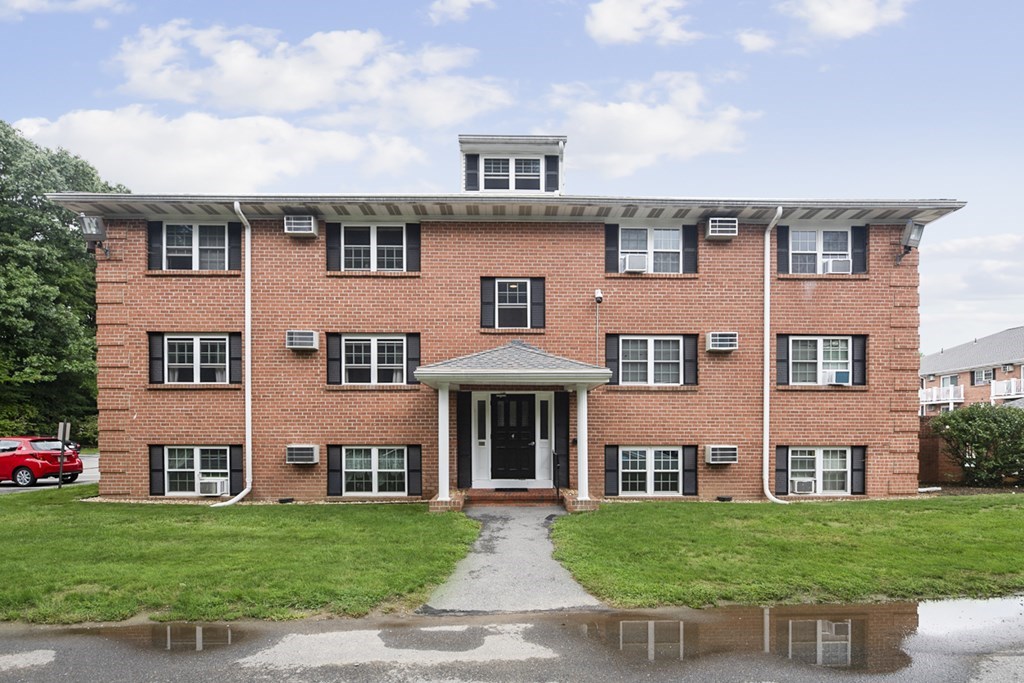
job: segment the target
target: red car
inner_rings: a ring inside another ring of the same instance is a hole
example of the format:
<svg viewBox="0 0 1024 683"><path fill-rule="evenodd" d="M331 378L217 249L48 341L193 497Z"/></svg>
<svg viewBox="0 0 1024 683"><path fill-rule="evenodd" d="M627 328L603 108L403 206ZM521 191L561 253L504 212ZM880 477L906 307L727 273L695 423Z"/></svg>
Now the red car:
<svg viewBox="0 0 1024 683"><path fill-rule="evenodd" d="M50 437L0 437L0 481L10 480L20 487L32 486L38 479L60 476L61 441ZM77 450L64 447L63 482L70 483L76 480L83 471L83 465Z"/></svg>

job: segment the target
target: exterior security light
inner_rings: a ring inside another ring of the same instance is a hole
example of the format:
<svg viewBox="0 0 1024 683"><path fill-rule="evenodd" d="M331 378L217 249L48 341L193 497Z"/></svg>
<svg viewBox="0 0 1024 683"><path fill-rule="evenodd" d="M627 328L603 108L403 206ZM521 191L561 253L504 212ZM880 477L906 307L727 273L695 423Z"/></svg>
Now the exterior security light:
<svg viewBox="0 0 1024 683"><path fill-rule="evenodd" d="M86 240L92 242L102 241L106 238L105 225L103 219L97 216L87 216L84 214L80 214L79 221L82 233Z"/></svg>
<svg viewBox="0 0 1024 683"><path fill-rule="evenodd" d="M905 249L918 248L924 231L924 224L913 222L915 221L909 219L902 233L901 240L901 244Z"/></svg>

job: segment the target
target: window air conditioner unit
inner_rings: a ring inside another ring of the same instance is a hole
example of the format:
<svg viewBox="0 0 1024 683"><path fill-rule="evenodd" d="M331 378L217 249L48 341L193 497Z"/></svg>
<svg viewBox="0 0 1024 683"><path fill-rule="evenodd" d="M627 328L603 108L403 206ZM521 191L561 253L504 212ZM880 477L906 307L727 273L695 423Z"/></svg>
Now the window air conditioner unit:
<svg viewBox="0 0 1024 683"><path fill-rule="evenodd" d="M828 385L850 385L850 371L846 370L842 371L838 370L826 370L821 372L821 384Z"/></svg>
<svg viewBox="0 0 1024 683"><path fill-rule="evenodd" d="M738 463L738 447L734 445L705 445L705 462L708 464L731 464Z"/></svg>
<svg viewBox="0 0 1024 683"><path fill-rule="evenodd" d="M201 479L199 482L199 493L203 496L220 496L229 493L229 483L227 479Z"/></svg>
<svg viewBox="0 0 1024 683"><path fill-rule="evenodd" d="M823 274L835 274L839 273L848 274L852 273L852 259L825 259L822 263L822 270Z"/></svg>
<svg viewBox="0 0 1024 683"><path fill-rule="evenodd" d="M643 273L647 271L647 254L626 254L620 258L620 272L629 273Z"/></svg>
<svg viewBox="0 0 1024 683"><path fill-rule="evenodd" d="M706 351L715 351L726 352L738 349L738 332L708 332L706 339Z"/></svg>
<svg viewBox="0 0 1024 683"><path fill-rule="evenodd" d="M318 234L318 223L316 217L311 215L286 215L284 218L284 233L295 236L305 236L316 237Z"/></svg>
<svg viewBox="0 0 1024 683"><path fill-rule="evenodd" d="M790 492L796 494L811 494L815 493L816 485L816 481L813 479L808 479L803 478L799 479L790 479Z"/></svg>
<svg viewBox="0 0 1024 683"><path fill-rule="evenodd" d="M848 637L850 633L850 622L826 622L830 635L836 637Z"/></svg>
<svg viewBox="0 0 1024 683"><path fill-rule="evenodd" d="M286 330L286 348L294 350L319 350L319 335L316 331L310 330Z"/></svg>
<svg viewBox="0 0 1024 683"><path fill-rule="evenodd" d="M304 465L319 464L319 445L293 444L286 446L286 464Z"/></svg>
<svg viewBox="0 0 1024 683"><path fill-rule="evenodd" d="M726 240L734 238L738 235L738 219L731 217L712 217L708 219L705 233L706 239L722 239Z"/></svg>

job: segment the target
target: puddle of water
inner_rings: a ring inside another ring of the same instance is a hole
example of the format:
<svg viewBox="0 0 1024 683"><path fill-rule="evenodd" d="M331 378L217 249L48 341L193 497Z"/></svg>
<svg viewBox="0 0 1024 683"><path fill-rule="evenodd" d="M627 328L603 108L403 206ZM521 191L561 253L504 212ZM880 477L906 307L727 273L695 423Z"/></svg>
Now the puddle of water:
<svg viewBox="0 0 1024 683"><path fill-rule="evenodd" d="M96 628L71 630L77 634L89 634L133 644L143 649L162 650L170 652L197 652L228 647L244 640L245 631L231 625L179 623L155 623L124 626L107 626Z"/></svg>

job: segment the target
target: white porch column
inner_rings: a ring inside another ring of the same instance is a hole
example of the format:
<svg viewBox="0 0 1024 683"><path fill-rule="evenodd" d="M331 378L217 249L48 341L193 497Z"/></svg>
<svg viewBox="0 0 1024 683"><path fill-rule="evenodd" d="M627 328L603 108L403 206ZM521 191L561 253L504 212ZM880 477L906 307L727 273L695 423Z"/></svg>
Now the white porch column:
<svg viewBox="0 0 1024 683"><path fill-rule="evenodd" d="M588 429L587 385L577 385L576 389L577 399L577 442L578 464L578 500L583 501L590 500L589 496Z"/></svg>
<svg viewBox="0 0 1024 683"><path fill-rule="evenodd" d="M449 479L450 459L449 418L449 384L440 384L438 390L438 501L450 501Z"/></svg>

